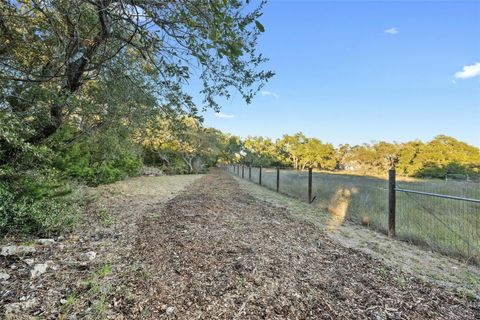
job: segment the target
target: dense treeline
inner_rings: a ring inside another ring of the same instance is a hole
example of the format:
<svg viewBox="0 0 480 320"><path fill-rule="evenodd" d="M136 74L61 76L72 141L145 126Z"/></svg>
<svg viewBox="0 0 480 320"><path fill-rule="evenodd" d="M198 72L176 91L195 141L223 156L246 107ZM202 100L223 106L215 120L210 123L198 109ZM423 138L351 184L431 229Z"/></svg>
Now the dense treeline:
<svg viewBox="0 0 480 320"><path fill-rule="evenodd" d="M298 169L312 167L316 169L346 171L362 174L376 175L385 174L389 168L395 167L400 175L412 177L444 178L446 174L462 174L474 176L480 174L480 149L457 140L451 137L440 135L428 142L414 141L403 143L389 143L381 141L376 143L353 146L347 144L334 148L330 143L323 143L315 138L307 138L301 132L294 135L284 135L281 139L273 140L262 137L249 137L244 140L230 138L236 143L237 153L236 162L257 166L286 166Z"/></svg>
<svg viewBox="0 0 480 320"><path fill-rule="evenodd" d="M150 122L145 129L135 134L135 141L142 146L144 154L144 162L150 165L161 167L164 171L174 173L187 173L204 171L208 167L216 164L231 163L267 167L271 166L290 167L299 171L310 167L321 170L334 171L347 171L360 174L377 175L385 175L389 168L395 167L399 175L411 177L443 178L448 174L461 174L476 177L480 174L480 149L444 135L439 135L428 142L414 141L403 143L394 143L382 142L353 146L346 144L335 147L316 138L310 138L301 133L287 135L275 140L259 136L242 139L236 136L225 134L215 129L203 127L199 121L193 118L186 117L174 120L158 118Z"/></svg>

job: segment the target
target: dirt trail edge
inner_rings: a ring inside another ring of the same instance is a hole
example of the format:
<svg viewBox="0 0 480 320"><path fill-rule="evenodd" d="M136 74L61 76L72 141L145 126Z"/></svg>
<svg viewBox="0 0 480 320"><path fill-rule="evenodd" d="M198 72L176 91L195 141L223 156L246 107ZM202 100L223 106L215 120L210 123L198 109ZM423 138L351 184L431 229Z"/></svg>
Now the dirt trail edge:
<svg viewBox="0 0 480 320"><path fill-rule="evenodd" d="M241 189L237 181L225 173L215 171L196 181L182 194L170 200L160 212L139 222L138 228L141 232L136 241L129 258L138 262L137 274L118 274L130 297L116 297L115 309L126 318L157 319L167 318L188 319L474 319L480 315L472 302L460 298L449 292L386 266L365 254L340 246L327 237L312 224L291 218L287 209L255 198Z"/></svg>

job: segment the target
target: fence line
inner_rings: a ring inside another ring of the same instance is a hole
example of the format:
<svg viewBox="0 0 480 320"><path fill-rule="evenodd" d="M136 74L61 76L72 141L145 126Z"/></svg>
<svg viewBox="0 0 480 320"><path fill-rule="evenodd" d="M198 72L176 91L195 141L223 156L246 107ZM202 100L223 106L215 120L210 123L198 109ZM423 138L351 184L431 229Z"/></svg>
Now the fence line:
<svg viewBox="0 0 480 320"><path fill-rule="evenodd" d="M480 203L480 199L474 199L462 197L452 196L427 192L418 191L405 189L398 188L394 188L396 192L401 192L419 194L435 197L447 199L458 200L463 201L476 203Z"/></svg>
<svg viewBox="0 0 480 320"><path fill-rule="evenodd" d="M465 258L472 262L480 263L480 186L440 180L432 180L396 181L396 175L394 170L389 171L388 179L325 173L313 173L311 167L307 172L283 168L248 167L248 180L283 194L299 198L327 210L330 214L339 216L341 221L347 219L373 228L396 238L423 245L440 252ZM245 179L245 165L229 165L227 171Z"/></svg>

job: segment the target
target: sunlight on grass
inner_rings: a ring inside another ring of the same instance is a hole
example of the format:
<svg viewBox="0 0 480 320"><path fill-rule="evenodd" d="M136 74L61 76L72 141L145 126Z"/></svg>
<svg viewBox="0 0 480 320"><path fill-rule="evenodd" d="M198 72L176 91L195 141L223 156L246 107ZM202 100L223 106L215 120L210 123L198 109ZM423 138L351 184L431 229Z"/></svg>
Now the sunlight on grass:
<svg viewBox="0 0 480 320"><path fill-rule="evenodd" d="M472 203L397 192L397 213L396 222L398 238L422 245L453 256L457 256L474 261L480 261L480 204ZM388 192L386 179L364 176L313 172L313 194L315 198L313 205L329 212L331 216L327 224L328 230L335 230L346 220L372 228L383 233L388 231ZM401 179L397 183L399 187L409 189L476 199L480 199L480 187L479 183L452 181L409 179ZM280 170L280 193L307 201L307 183L308 175L306 171ZM262 173L262 186L276 191L276 169L263 168ZM252 182L259 183L259 168L252 168Z"/></svg>

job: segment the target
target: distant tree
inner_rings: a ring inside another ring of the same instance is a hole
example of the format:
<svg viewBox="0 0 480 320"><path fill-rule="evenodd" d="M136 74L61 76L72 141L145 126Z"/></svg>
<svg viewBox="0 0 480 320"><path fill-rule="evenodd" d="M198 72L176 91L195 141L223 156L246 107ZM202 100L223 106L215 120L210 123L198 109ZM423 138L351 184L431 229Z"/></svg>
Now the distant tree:
<svg viewBox="0 0 480 320"><path fill-rule="evenodd" d="M480 149L472 146L448 136L440 135L429 142L420 146L418 154L412 162L412 166L416 169L412 171L412 175L421 176L425 176L442 178L449 173L456 173L475 174L479 173L476 169L480 161Z"/></svg>
<svg viewBox="0 0 480 320"><path fill-rule="evenodd" d="M448 173L478 174L480 161L480 149L459 141L451 137L440 135L425 144L419 141L406 142L402 144L382 142L351 147L348 152L337 150L337 159L341 153L343 156L343 164L350 163L352 168L356 171L366 173L385 174L389 168L394 166L400 175L409 176L431 177L442 178Z"/></svg>
<svg viewBox="0 0 480 320"><path fill-rule="evenodd" d="M324 144L319 140L315 138L307 138L305 142L301 146L301 150L299 155L299 159L300 169L303 170L308 167L330 170L335 169L336 163L335 154L335 150L331 144Z"/></svg>
<svg viewBox="0 0 480 320"><path fill-rule="evenodd" d="M223 134L223 141L219 161L222 163L235 163L240 161L241 157L241 152L243 149L243 142L240 137L228 134Z"/></svg>
<svg viewBox="0 0 480 320"><path fill-rule="evenodd" d="M223 134L219 131L215 129L203 127L199 121L195 118L182 116L174 119L162 117L157 117L154 121L150 121L146 127L142 130L138 130L134 135L134 140L141 145L148 151L153 153L163 160L167 167L171 165L173 158L180 157L186 166L189 173L195 172L194 163L199 161L205 164L210 165L215 164L221 156L224 139Z"/></svg>
<svg viewBox="0 0 480 320"><path fill-rule="evenodd" d="M398 155L398 163L396 167L397 171L400 175L408 176L412 176L416 175L421 168L422 164L416 160L422 148L423 144L421 141L413 141L411 142L407 142L402 145Z"/></svg>
<svg viewBox="0 0 480 320"><path fill-rule="evenodd" d="M262 137L247 137L243 143L243 149L244 153L243 161L248 164L255 166L272 166L278 164L278 156L275 144L271 139Z"/></svg>
<svg viewBox="0 0 480 320"><path fill-rule="evenodd" d="M304 133L299 132L292 136L285 134L282 138L277 141L277 148L280 152L281 155L291 163L294 169L300 169L300 161L302 152L304 152L302 147L306 140Z"/></svg>
<svg viewBox="0 0 480 320"><path fill-rule="evenodd" d="M341 144L336 150L336 160L337 164L336 165L336 169L344 169L345 167L345 163L348 156L351 151L351 146L348 144Z"/></svg>

